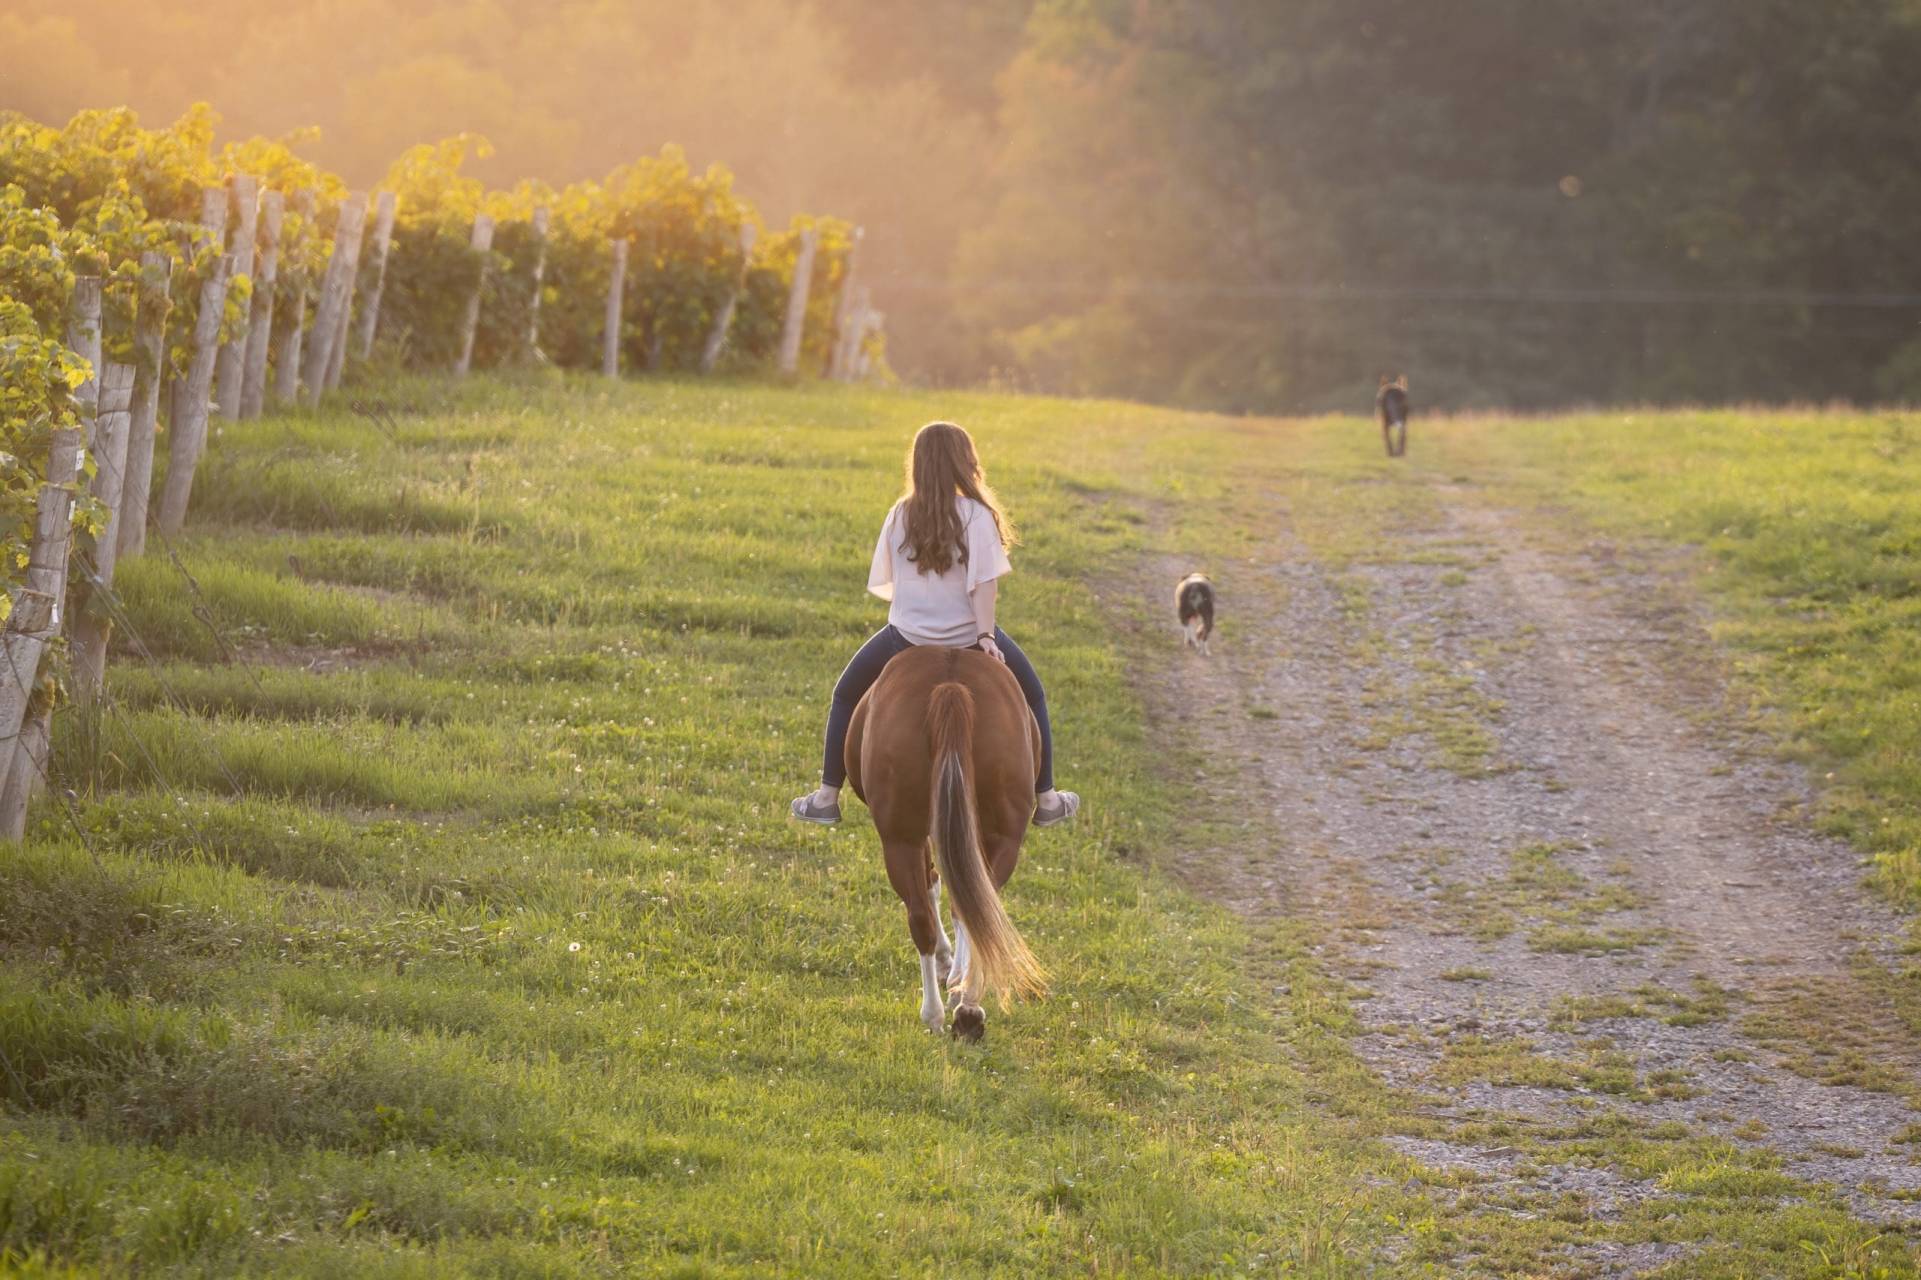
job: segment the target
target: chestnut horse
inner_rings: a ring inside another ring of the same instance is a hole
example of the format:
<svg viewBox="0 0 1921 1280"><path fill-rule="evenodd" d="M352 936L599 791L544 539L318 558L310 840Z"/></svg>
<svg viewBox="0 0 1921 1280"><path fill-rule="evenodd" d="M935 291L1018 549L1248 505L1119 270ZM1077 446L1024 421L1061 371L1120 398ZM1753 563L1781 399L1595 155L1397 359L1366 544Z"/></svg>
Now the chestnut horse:
<svg viewBox="0 0 1921 1280"><path fill-rule="evenodd" d="M867 804L882 842L889 880L907 908L909 929L921 963L921 1020L934 1033L943 1030L945 1015L940 983L959 993L952 1028L955 1036L975 1040L984 1032L983 989L992 988L1005 1006L1010 994L1045 994L1045 975L1004 910L998 891L1012 875L1034 805L1040 733L1015 679L1005 666L979 651L926 645L904 651L890 661L854 712L845 747L848 778L855 793ZM958 944L951 949L940 919L938 885L943 878L953 899Z"/></svg>

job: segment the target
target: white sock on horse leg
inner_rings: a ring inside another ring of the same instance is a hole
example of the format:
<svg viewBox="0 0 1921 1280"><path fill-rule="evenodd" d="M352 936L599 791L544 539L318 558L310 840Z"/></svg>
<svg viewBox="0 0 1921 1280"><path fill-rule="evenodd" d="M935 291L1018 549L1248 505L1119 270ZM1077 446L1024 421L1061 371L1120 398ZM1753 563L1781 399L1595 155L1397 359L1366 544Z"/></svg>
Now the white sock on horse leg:
<svg viewBox="0 0 1921 1280"><path fill-rule="evenodd" d="M939 988L935 955L920 955L922 987L922 999L920 1009L920 1018L929 1030L939 1034L944 1028L945 1007Z"/></svg>

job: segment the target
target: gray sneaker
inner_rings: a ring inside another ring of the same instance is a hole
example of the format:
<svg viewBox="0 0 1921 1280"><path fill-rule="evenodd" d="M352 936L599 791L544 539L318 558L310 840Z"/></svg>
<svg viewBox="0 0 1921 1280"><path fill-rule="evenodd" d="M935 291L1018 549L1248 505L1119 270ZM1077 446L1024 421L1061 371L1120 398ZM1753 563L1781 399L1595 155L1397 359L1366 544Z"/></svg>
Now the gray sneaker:
<svg viewBox="0 0 1921 1280"><path fill-rule="evenodd" d="M790 806L791 815L800 820L821 825L837 825L841 819L840 809L837 802L824 806L816 806L813 792L795 799Z"/></svg>
<svg viewBox="0 0 1921 1280"><path fill-rule="evenodd" d="M1081 806L1081 800L1077 793L1066 791L1058 791L1059 802L1057 806L1037 806L1033 821L1036 827L1047 827L1068 821L1075 817Z"/></svg>

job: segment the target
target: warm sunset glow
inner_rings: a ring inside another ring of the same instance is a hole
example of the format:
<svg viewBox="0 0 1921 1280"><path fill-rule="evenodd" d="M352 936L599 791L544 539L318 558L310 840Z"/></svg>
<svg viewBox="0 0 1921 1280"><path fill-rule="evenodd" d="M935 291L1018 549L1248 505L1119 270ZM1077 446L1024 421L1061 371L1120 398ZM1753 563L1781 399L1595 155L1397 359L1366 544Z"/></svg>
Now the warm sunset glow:
<svg viewBox="0 0 1921 1280"><path fill-rule="evenodd" d="M220 113L222 138L299 133L302 154L364 186L409 146L470 133L493 144L471 171L493 186L599 178L616 165L679 144L697 170L720 162L774 224L802 210L828 210L870 230L864 250L896 365L907 376L1110 392L1237 409L1348 407L1381 365L1422 365L1430 404L1478 405L1719 398L1867 398L1921 393L1909 323L1921 305L1921 259L1896 224L1916 203L1909 141L1888 125L1912 97L1921 36L1901 6L1877 0L1832 21L1822 5L1735 5L1720 28L1681 6L1500 5L1199 3L1090 5L1024 0L751 0L727 4L566 0L527 8L471 0L220 1L18 0L0 15L0 105L57 124L80 108L129 104L155 126L204 99ZM1797 88L1772 93L1742 68L1778 64Z"/></svg>

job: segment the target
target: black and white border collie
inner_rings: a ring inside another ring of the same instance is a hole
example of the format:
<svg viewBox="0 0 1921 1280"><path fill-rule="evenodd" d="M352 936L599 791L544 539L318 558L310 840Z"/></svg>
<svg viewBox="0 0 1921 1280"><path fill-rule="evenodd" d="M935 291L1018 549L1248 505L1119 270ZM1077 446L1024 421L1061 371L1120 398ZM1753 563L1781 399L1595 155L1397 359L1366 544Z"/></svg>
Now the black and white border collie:
<svg viewBox="0 0 1921 1280"><path fill-rule="evenodd" d="M1175 600L1179 619L1184 631L1186 645L1198 649L1204 655L1209 654L1209 639L1214 628L1215 612L1215 594L1211 578L1197 572L1184 577L1177 586Z"/></svg>

